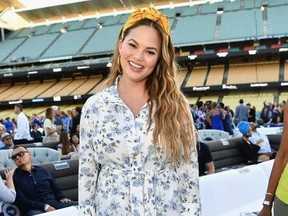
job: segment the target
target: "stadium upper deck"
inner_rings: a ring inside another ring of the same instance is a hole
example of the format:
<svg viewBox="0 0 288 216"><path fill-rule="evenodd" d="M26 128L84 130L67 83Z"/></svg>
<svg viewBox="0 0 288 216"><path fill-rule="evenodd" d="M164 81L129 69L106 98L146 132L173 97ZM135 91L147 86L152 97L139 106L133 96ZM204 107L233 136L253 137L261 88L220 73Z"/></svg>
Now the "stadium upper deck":
<svg viewBox="0 0 288 216"><path fill-rule="evenodd" d="M217 94L218 101L232 92L239 94L238 90L249 90L258 93L269 88L278 97L285 90L288 82L287 69L288 30L287 19L288 0L253 1L249 0L219 1L213 4L203 4L162 9L163 13L169 17L172 37L175 46L180 49L180 56L177 61L183 66L185 73L181 75L180 87L189 97L193 97L196 101L203 96ZM52 102L60 97L62 101L76 100L84 100L90 95L103 88L102 82L92 82L89 77L100 76L103 81L108 72L110 60L120 28L127 18L127 13L115 16L108 16L83 20L24 28L10 33L6 36L6 40L0 43L0 82L4 89L0 95L1 105L7 105L12 102L20 100L24 103L33 103ZM79 86L83 87L81 93L77 91ZM80 76L83 82L79 84L78 76ZM47 87L47 85L51 81L51 85ZM67 83L63 84L65 78ZM53 87L53 92L49 89Z"/></svg>

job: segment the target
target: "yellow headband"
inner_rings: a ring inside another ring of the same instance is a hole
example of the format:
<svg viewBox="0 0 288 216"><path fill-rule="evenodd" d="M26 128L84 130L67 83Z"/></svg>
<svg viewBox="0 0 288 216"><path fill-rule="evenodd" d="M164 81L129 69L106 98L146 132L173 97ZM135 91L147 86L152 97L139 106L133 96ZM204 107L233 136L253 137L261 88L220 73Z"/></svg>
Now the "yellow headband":
<svg viewBox="0 0 288 216"><path fill-rule="evenodd" d="M162 14L156 9L152 7L148 7L150 8L142 9L138 9L132 13L125 24L124 24L122 32L122 38L123 40L124 33L125 31L137 22L144 19L148 19L157 23L167 35L168 37L170 34L170 33L168 17Z"/></svg>

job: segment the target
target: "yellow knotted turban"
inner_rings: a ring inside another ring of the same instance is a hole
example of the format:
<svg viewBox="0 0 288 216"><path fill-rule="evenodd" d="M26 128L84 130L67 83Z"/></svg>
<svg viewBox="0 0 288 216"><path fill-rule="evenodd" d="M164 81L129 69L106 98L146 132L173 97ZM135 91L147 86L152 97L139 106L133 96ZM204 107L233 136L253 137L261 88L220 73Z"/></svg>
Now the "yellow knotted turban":
<svg viewBox="0 0 288 216"><path fill-rule="evenodd" d="M157 23L162 29L166 34L168 37L170 34L169 23L168 18L167 16L162 14L156 9L152 7L148 7L150 8L142 9L138 9L131 14L128 19L126 23L124 24L122 32L122 38L123 40L124 33L126 30L132 26L137 22L144 19L148 19Z"/></svg>

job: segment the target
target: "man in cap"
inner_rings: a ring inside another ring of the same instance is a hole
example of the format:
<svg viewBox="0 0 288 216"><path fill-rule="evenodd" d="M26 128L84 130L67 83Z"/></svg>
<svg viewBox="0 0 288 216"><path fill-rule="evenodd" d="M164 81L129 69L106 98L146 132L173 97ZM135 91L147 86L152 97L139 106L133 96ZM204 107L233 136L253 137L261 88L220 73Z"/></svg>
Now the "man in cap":
<svg viewBox="0 0 288 216"><path fill-rule="evenodd" d="M14 146L13 139L12 135L7 132L4 132L1 137L1 139L4 144L4 146L0 148L1 150L8 149L13 149Z"/></svg>
<svg viewBox="0 0 288 216"><path fill-rule="evenodd" d="M258 154L258 152L260 149L259 142L258 145L251 142L248 138L252 136L252 131L249 122L245 121L240 121L237 127L242 134L242 142L240 146L240 151L242 155L244 164L245 163L251 164L255 164L262 161L266 161L270 159L270 157L266 155L262 154Z"/></svg>

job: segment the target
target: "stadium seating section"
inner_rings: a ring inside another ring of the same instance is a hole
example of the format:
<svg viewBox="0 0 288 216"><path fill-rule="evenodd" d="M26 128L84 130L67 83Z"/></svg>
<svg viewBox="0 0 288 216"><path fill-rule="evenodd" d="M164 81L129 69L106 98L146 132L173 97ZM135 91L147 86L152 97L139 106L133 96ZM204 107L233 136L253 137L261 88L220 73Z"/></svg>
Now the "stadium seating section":
<svg viewBox="0 0 288 216"><path fill-rule="evenodd" d="M263 23L261 7L262 1L237 0L233 2L225 1L212 4L203 4L191 6L185 6L161 10L169 17L172 28L171 33L173 43L177 46L188 44L193 45L193 44L214 43L233 40L244 40L247 38L260 38L264 36L274 36L286 34L288 30L287 22L283 19L278 18L285 15L288 7L287 2L283 1L269 0L268 21ZM45 59L55 57L86 55L96 53L108 53L113 51L118 35L114 32L119 32L123 23L125 22L128 16L126 13L118 16L112 16L60 23L49 25L38 26L18 30L11 33L4 42L0 43L0 62L9 63L14 60L24 57L29 60ZM225 13L221 14L221 23L217 21L219 15L216 12L221 9ZM97 27L101 24L101 28Z"/></svg>
<svg viewBox="0 0 288 216"><path fill-rule="evenodd" d="M218 140L208 141L204 141L210 148L216 171L218 172L233 168L237 168L247 165L243 163L243 157L241 156L240 149L239 147L242 142L242 138L240 137L236 137L238 138L231 138ZM272 149L277 150L279 149L281 139L281 135L277 135L272 134L274 135L267 135Z"/></svg>
<svg viewBox="0 0 288 216"><path fill-rule="evenodd" d="M48 162L41 164L37 165L46 168L51 173L59 187L64 193L67 197L73 200L77 201L78 199L78 160L70 160L66 161L60 161ZM3 169L0 170L0 175L1 175L3 179L5 179L5 175Z"/></svg>

